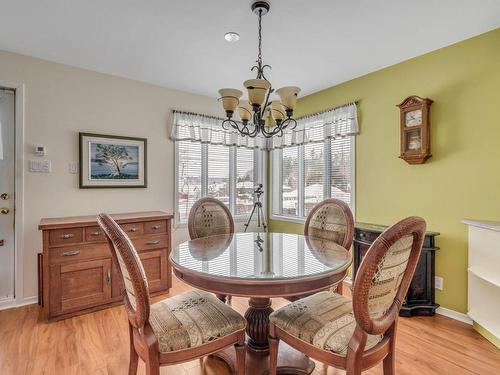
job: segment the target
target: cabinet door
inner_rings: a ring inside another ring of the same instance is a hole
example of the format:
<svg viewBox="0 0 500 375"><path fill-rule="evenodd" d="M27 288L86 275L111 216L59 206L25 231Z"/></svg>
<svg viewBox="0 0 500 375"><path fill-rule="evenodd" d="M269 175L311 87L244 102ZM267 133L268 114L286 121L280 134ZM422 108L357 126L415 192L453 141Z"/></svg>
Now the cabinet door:
<svg viewBox="0 0 500 375"><path fill-rule="evenodd" d="M50 302L52 315L59 315L64 313L104 304L110 301L111 297L111 259L104 259L89 261L85 261L68 264L63 264L50 266L50 281L51 295Z"/></svg>
<svg viewBox="0 0 500 375"><path fill-rule="evenodd" d="M163 250L157 250L145 252L139 254L141 260L147 277L149 289L150 292L155 292L167 289L168 287L167 258L167 252L164 248Z"/></svg>

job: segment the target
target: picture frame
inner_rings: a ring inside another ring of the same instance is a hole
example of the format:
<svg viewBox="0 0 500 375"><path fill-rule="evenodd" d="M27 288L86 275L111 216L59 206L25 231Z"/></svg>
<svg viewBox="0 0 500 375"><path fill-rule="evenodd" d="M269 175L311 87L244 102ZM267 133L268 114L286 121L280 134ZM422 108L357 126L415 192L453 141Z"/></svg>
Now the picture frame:
<svg viewBox="0 0 500 375"><path fill-rule="evenodd" d="M147 138L142 138L79 132L79 189L98 188L147 188Z"/></svg>

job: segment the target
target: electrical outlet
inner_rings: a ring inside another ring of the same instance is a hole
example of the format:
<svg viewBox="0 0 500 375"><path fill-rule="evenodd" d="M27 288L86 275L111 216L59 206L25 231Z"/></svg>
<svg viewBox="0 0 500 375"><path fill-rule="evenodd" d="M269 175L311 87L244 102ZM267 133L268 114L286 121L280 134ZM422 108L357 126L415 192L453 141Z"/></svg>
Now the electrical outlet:
<svg viewBox="0 0 500 375"><path fill-rule="evenodd" d="M442 277L436 276L435 277L435 289L442 290L443 290L443 285L444 279Z"/></svg>

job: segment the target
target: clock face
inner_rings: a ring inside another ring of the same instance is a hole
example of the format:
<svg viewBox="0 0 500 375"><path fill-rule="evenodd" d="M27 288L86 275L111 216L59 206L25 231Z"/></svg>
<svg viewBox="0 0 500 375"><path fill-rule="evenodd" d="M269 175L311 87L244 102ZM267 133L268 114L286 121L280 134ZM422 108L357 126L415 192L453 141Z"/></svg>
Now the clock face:
<svg viewBox="0 0 500 375"><path fill-rule="evenodd" d="M408 127L418 126L422 124L422 109L418 109L408 112L405 113L405 126Z"/></svg>

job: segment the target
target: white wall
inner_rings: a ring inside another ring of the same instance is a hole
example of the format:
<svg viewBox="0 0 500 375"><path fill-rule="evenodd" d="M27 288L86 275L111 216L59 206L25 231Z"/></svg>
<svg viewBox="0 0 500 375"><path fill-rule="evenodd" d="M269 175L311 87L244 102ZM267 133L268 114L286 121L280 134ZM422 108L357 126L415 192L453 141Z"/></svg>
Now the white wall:
<svg viewBox="0 0 500 375"><path fill-rule="evenodd" d="M101 212L125 212L151 210L162 210L173 213L174 203L174 149L169 137L170 124L169 118L172 108L214 115L221 115L218 104L215 99L159 87L121 78L0 51L0 80L25 84L25 150L24 233L24 299L37 295L37 280L36 255L42 249L41 236L37 228L40 218L94 214ZM68 163L78 161L78 135L79 131L130 136L144 137L148 139L148 189L78 189L78 174L68 174ZM28 173L28 160L39 158L33 154L34 145L46 145L48 152L47 159L52 161L52 174ZM179 229L174 232L174 244L187 238L187 230Z"/></svg>

